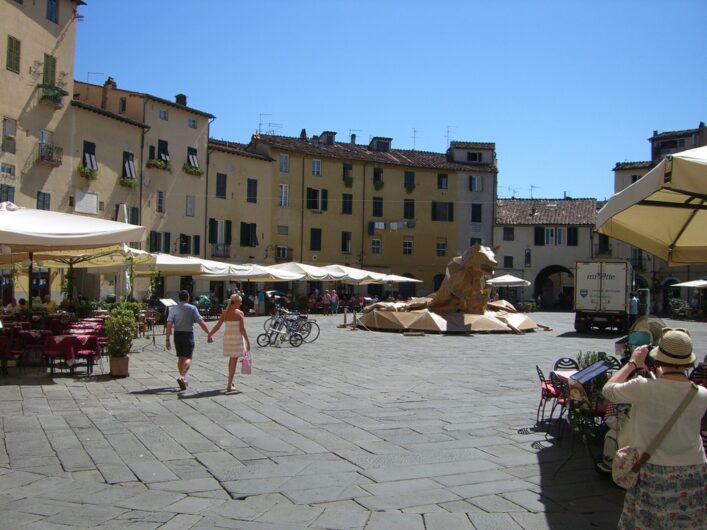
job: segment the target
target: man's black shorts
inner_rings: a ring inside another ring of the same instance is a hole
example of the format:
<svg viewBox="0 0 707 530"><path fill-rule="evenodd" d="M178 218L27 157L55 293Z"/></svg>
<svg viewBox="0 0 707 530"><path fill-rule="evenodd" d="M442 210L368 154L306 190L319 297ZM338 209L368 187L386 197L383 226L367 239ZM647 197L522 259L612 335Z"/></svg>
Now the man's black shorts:
<svg viewBox="0 0 707 530"><path fill-rule="evenodd" d="M177 357L186 357L191 358L193 354L195 344L194 341L194 336L193 332L184 332L174 331L174 344Z"/></svg>

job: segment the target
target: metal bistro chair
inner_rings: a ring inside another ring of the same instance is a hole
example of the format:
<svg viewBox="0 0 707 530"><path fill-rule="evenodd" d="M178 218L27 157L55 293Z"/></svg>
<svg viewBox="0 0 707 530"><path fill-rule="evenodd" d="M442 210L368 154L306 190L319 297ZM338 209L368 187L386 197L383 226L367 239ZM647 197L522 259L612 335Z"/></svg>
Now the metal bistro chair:
<svg viewBox="0 0 707 530"><path fill-rule="evenodd" d="M579 370L579 366L576 360L566 357L564 357L557 360L554 365L553 370Z"/></svg>
<svg viewBox="0 0 707 530"><path fill-rule="evenodd" d="M551 401L554 403L558 396L558 392L554 385L544 377L542 370L536 364L536 369L540 383L541 395L536 414L536 425L544 425L545 421L545 409L548 402Z"/></svg>
<svg viewBox="0 0 707 530"><path fill-rule="evenodd" d="M552 420L555 411L558 406L561 408L557 420L557 431L556 436L559 443L561 445L563 426L562 420L566 412L568 416L568 421L570 416L569 408L570 398L568 382L562 379L553 372L551 372L550 377L552 385L556 389L557 395L550 413L550 417L548 421Z"/></svg>

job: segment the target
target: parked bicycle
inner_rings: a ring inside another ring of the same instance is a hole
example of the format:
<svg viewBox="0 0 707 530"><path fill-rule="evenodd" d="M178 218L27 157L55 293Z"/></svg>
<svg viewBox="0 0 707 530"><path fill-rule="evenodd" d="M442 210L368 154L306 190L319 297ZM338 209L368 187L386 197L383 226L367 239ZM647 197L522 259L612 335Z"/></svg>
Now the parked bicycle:
<svg viewBox="0 0 707 530"><path fill-rule="evenodd" d="M320 328L316 321L305 314L289 311L281 307L277 307L274 315L264 321L264 329L266 333L274 327L280 318L284 320L289 330L301 334L304 342L310 343L315 341L319 336L320 332Z"/></svg>
<svg viewBox="0 0 707 530"><path fill-rule="evenodd" d="M258 335L256 341L258 345L262 347L269 346L278 346L288 341L292 347L299 347L304 341L304 336L300 333L301 325L295 320L288 319L286 315L282 314L275 317L270 326L265 332Z"/></svg>

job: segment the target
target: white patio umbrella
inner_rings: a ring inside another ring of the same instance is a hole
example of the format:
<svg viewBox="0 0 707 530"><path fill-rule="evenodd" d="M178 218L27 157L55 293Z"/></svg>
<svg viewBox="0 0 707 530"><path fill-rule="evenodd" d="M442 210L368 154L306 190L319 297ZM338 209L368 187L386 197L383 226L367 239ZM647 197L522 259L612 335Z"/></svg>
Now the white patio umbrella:
<svg viewBox="0 0 707 530"><path fill-rule="evenodd" d="M676 153L667 157L640 179L612 197L598 213L597 222L597 231L649 252L673 265L692 263L707 263L707 238L704 233L707 224L707 146Z"/></svg>
<svg viewBox="0 0 707 530"><path fill-rule="evenodd" d="M295 273L277 269L272 267L254 264L233 264L226 273L208 273L198 276L204 279L260 282L265 281L277 282L286 281L296 281L304 278L304 274Z"/></svg>
<svg viewBox="0 0 707 530"><path fill-rule="evenodd" d="M526 287L531 285L530 281L509 274L496 277L492 278L486 281L487 284L496 287Z"/></svg>
<svg viewBox="0 0 707 530"><path fill-rule="evenodd" d="M26 252L29 262L28 275L32 276L34 253L42 251L84 250L101 248L133 241L142 241L145 231L144 227L87 216L21 207L9 202L2 202L0 206L0 254L9 255ZM30 295L30 306L32 299Z"/></svg>
<svg viewBox="0 0 707 530"><path fill-rule="evenodd" d="M670 287L681 287L701 289L707 289L707 280L695 280L678 283L670 285Z"/></svg>
<svg viewBox="0 0 707 530"><path fill-rule="evenodd" d="M320 267L297 262L287 262L269 266L272 269L276 269L292 273L304 275L302 279L309 281L336 281L345 276L345 272L337 272Z"/></svg>
<svg viewBox="0 0 707 530"><path fill-rule="evenodd" d="M385 274L367 270L355 268L343 265L334 264L321 267L321 268L334 274L339 275L338 281L341 281L345 283L350 282L362 285L373 283L385 283Z"/></svg>
<svg viewBox="0 0 707 530"><path fill-rule="evenodd" d="M187 276L203 274L208 272L209 268L197 261L185 257L181 257L160 253L153 253L153 262L142 263L134 268L135 275L142 277L157 274L161 276Z"/></svg>
<svg viewBox="0 0 707 530"><path fill-rule="evenodd" d="M388 274L383 277L382 281L386 283L390 282L399 283L423 283L423 281L421 280L405 276L392 274Z"/></svg>

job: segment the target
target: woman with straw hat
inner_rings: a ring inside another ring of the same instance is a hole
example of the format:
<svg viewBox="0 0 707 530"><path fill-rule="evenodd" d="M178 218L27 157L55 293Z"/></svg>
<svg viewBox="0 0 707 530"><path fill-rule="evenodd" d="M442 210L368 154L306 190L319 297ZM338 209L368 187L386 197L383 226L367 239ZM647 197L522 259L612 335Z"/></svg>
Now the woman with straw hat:
<svg viewBox="0 0 707 530"><path fill-rule="evenodd" d="M628 424L630 445L643 454L676 411L680 411L675 422L640 470L636 485L626 492L622 514L618 525L618 529L649 529L707 528L705 479L707 475L707 461L700 434L701 421L707 409L707 388L694 386L689 380L687 372L695 362L692 341L686 328L664 328L657 347L640 346L634 350L629 361L611 377L602 390L605 397L613 402L631 404L632 421ZM648 370L651 377L637 377L627 380L637 370Z"/></svg>

